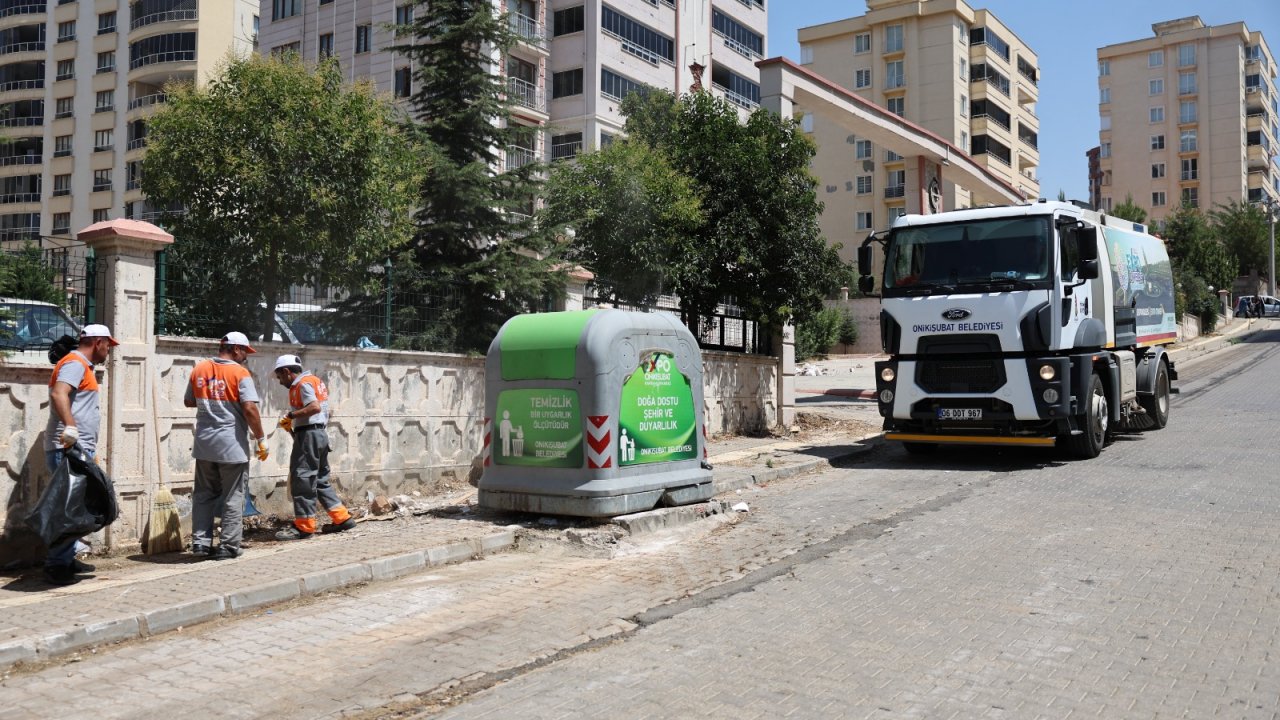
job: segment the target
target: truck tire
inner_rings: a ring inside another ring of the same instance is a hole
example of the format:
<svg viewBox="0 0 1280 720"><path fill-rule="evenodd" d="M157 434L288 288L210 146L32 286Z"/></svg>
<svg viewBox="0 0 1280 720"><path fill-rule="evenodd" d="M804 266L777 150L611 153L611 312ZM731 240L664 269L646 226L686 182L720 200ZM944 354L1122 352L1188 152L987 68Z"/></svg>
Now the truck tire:
<svg viewBox="0 0 1280 720"><path fill-rule="evenodd" d="M1069 436L1069 448L1073 456L1082 459L1092 459L1100 454L1109 434L1109 409L1104 386L1099 376L1095 372L1091 377L1088 393L1085 396L1085 413L1078 417L1081 434Z"/></svg>
<svg viewBox="0 0 1280 720"><path fill-rule="evenodd" d="M1140 404L1146 412L1152 423L1145 429L1156 430L1164 428L1168 423L1170 400L1170 383L1167 363L1160 359L1152 389L1153 393L1151 397L1139 399Z"/></svg>

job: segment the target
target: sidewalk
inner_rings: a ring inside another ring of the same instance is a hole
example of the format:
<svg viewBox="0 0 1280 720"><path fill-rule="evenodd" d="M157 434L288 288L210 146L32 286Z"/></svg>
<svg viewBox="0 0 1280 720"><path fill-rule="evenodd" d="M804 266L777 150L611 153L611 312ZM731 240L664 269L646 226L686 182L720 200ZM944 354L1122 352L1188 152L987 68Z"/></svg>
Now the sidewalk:
<svg viewBox="0 0 1280 720"><path fill-rule="evenodd" d="M164 633L224 617L269 611L270 606L357 584L385 580L514 548L523 535L559 534L569 527L588 532L594 527L610 537L619 528L632 536L694 521L707 515L723 513L738 500L737 494L698 505L664 509L618 518L614 522L485 511L474 506L474 490L448 498L430 512L387 520L369 519L347 532L291 542L247 542L244 557L228 561L196 560L186 553L118 558L88 558L98 569L76 585L59 588L46 584L38 567L0 577L0 672L17 662L40 662L105 644ZM774 438L727 437L710 442L710 456L717 493L727 493L816 469L836 459L869 449L878 434L862 438L833 437L814 443Z"/></svg>

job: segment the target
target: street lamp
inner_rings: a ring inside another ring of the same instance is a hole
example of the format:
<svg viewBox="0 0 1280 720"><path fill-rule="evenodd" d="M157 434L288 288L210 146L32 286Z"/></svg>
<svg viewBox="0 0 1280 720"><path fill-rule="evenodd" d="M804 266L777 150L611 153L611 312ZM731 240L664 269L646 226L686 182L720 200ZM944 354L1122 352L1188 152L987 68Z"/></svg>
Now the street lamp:
<svg viewBox="0 0 1280 720"><path fill-rule="evenodd" d="M1275 269L1275 213L1277 202L1273 197L1268 196L1265 201L1264 206L1267 212L1269 224L1269 234L1270 238L1268 275L1269 295L1274 298L1276 294Z"/></svg>

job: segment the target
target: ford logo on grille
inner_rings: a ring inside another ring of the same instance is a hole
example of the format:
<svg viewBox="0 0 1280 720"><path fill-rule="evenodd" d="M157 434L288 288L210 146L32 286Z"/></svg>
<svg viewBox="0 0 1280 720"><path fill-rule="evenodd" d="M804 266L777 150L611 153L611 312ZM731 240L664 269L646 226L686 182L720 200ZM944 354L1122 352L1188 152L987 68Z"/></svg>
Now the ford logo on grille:
<svg viewBox="0 0 1280 720"><path fill-rule="evenodd" d="M942 313L943 318L950 321L956 321L965 319L971 316L971 311L961 308L951 308Z"/></svg>

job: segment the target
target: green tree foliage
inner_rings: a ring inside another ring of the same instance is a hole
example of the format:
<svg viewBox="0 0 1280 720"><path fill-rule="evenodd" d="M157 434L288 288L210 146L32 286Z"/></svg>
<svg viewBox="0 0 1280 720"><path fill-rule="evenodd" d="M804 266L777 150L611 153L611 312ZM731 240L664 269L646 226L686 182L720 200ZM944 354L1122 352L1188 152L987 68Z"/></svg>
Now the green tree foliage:
<svg viewBox="0 0 1280 720"><path fill-rule="evenodd" d="M1131 194L1127 194L1124 202L1114 206L1112 211L1107 214L1137 223L1144 224L1147 222L1148 214L1146 210L1134 203Z"/></svg>
<svg viewBox="0 0 1280 720"><path fill-rule="evenodd" d="M691 238L704 218L691 179L673 169L665 157L643 143L621 140L598 152L581 155L576 163L560 163L553 169L547 187L548 202L542 220L553 226L571 225L576 235L566 258L594 271L597 291L618 301L645 305L676 284L671 259L685 257L694 252Z"/></svg>
<svg viewBox="0 0 1280 720"><path fill-rule="evenodd" d="M796 326L795 352L797 361L823 356L827 354L832 346L840 340L844 312L834 308L823 308Z"/></svg>
<svg viewBox="0 0 1280 720"><path fill-rule="evenodd" d="M858 326L852 315L849 311L845 310L842 314L838 341L845 346L856 344L859 334Z"/></svg>
<svg viewBox="0 0 1280 720"><path fill-rule="evenodd" d="M422 274L418 286L427 293L458 292L457 314L447 320L454 334L451 343L458 350L484 350L506 318L542 306L549 297L563 293L563 279L549 234L537 232L530 221L538 185L533 164L509 172L493 173L507 145L520 134L519 127L509 125L511 105L507 81L495 65L495 57L504 57L517 38L505 16L495 14L490 0L413 0L414 22L396 27L398 41L393 50L411 61L414 68L413 120L409 127L423 146L434 148L431 166L419 189L415 236L409 256Z"/></svg>
<svg viewBox="0 0 1280 720"><path fill-rule="evenodd" d="M57 270L46 263L41 249L33 243L27 243L17 251L0 252L0 297L10 297L51 303L64 307L68 304L65 292L59 286L57 280Z"/></svg>
<svg viewBox="0 0 1280 720"><path fill-rule="evenodd" d="M1237 275L1246 275L1252 270L1258 270L1263 276L1270 277L1268 269L1270 246L1269 226L1266 211L1257 205L1241 201L1233 201L1226 204L1218 204L1208 213L1212 233L1238 261Z"/></svg>
<svg viewBox="0 0 1280 720"><path fill-rule="evenodd" d="M1196 208L1184 205L1164 219L1159 233L1165 240L1171 257L1176 285L1175 303L1178 314L1189 312L1201 318L1207 328L1213 328L1218 312L1217 289L1229 288L1235 276L1236 260L1212 233L1204 215Z"/></svg>
<svg viewBox="0 0 1280 720"><path fill-rule="evenodd" d="M321 285L352 289L367 281L370 266L378 266L411 236L411 215L423 163L400 126L392 104L376 95L370 83L345 84L337 62L326 61L313 69L292 55L281 58L231 58L207 87L170 86L168 103L148 121L148 151L143 162L142 189L152 204L163 207L185 207L185 213L168 215L165 221L177 239L170 261L170 290L194 311L221 318L222 327L205 328L216 333L230 325L255 328L270 338L275 305L293 285Z"/></svg>

